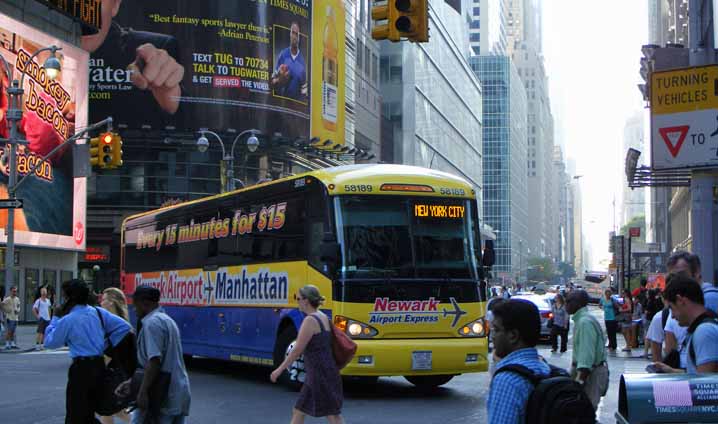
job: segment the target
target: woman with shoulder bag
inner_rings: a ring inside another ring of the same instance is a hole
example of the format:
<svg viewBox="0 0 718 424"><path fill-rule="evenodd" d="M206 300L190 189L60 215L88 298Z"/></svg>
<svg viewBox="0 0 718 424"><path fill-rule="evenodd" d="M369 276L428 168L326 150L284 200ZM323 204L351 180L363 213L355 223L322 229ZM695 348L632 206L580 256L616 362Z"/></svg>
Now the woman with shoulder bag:
<svg viewBox="0 0 718 424"><path fill-rule="evenodd" d="M113 314L121 318L129 323L129 315L125 296L123 292L117 288L112 287L104 290L102 296L101 307ZM114 424L114 417L115 417L126 423L130 423L130 418L126 411L123 410L111 416L100 416L100 421L104 424ZM104 357L106 366L109 367L119 367L118 361L105 355Z"/></svg>
<svg viewBox="0 0 718 424"><path fill-rule="evenodd" d="M325 299L320 293L317 287L310 284L301 288L297 296L299 308L306 316L301 326L294 349L290 353L278 368L273 371L270 378L272 382L276 382L281 375L300 355L304 354L306 377L298 399L293 410L291 424L303 424L305 415L316 417L327 417L329 423L336 424L343 423L341 412L343 401L343 392L341 376L333 354L332 341L332 324L327 316L318 309Z"/></svg>
<svg viewBox="0 0 718 424"><path fill-rule="evenodd" d="M634 327L632 323L633 319L634 306L630 290L626 288L623 292L623 303L620 309L621 313L621 326L624 337L627 346L621 351L630 353L633 346L634 348L634 340L635 338Z"/></svg>
<svg viewBox="0 0 718 424"><path fill-rule="evenodd" d="M568 326L569 320L569 316L565 308L565 300L561 294L557 294L554 299L552 310L553 317L551 319L552 323L551 328L551 338L552 348L551 352L555 353L558 347L558 337L561 336L561 345L560 352L563 353L567 351Z"/></svg>

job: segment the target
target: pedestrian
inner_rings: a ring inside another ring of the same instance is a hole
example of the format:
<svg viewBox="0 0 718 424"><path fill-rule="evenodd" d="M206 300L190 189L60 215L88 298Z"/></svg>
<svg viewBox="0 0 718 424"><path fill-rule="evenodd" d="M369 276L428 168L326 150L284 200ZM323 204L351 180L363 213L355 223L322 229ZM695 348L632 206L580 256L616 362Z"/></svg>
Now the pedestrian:
<svg viewBox="0 0 718 424"><path fill-rule="evenodd" d="M532 302L516 299L499 302L493 309L494 316L491 331L494 335L494 350L496 358L501 358L496 365L490 385L490 390L487 403L488 417L488 424L517 424L526 422L526 411L528 399L534 389L533 382L514 372L498 372L503 368L510 365L521 365L532 371L538 376L548 376L550 372L550 367L544 360L539 357L536 347L540 335L541 323L538 309Z"/></svg>
<svg viewBox="0 0 718 424"><path fill-rule="evenodd" d="M326 315L318 310L324 299L316 286L308 285L301 288L297 294L299 309L307 315L301 325L295 346L287 357L271 374L271 381L276 382L281 375L299 356L303 354L306 374L305 381L297 401L292 412L291 424L302 424L306 414L315 417L327 417L329 423L343 423L341 412L343 401L343 392L341 376L332 354L332 336L331 323Z"/></svg>
<svg viewBox="0 0 718 424"><path fill-rule="evenodd" d="M44 333L50 321L50 311L52 304L48 297L48 290L44 287L40 289L40 296L33 305L33 312L38 320L36 335L36 343L35 350L42 350L44 342Z"/></svg>
<svg viewBox="0 0 718 424"><path fill-rule="evenodd" d="M129 323L129 315L125 296L123 292L117 288L113 287L104 290L100 306L109 312L121 318ZM114 424L114 416L123 422L130 422L129 414L123 410L111 416L100 416L100 422L103 424ZM106 356L104 358L105 364L108 368L121 366L121 365L114 363L118 361Z"/></svg>
<svg viewBox="0 0 718 424"><path fill-rule="evenodd" d="M715 314L705 308L702 288L698 282L686 273L669 274L664 295L669 305L674 317L680 325L688 327L688 335L683 349L688 352L685 372L691 374L702 373L718 373L718 324L718 320ZM664 372L675 373L684 372L683 370L670 367L665 364L659 362L654 365Z"/></svg>
<svg viewBox="0 0 718 424"><path fill-rule="evenodd" d="M0 286L0 334L5 334L6 328L6 315L4 311L4 306L2 302L2 301L5 297L5 288L4 286Z"/></svg>
<svg viewBox="0 0 718 424"><path fill-rule="evenodd" d="M502 286L502 293L501 291L502 298L507 300L511 298L511 296L507 287L506 286Z"/></svg>
<svg viewBox="0 0 718 424"><path fill-rule="evenodd" d="M563 353L567 351L567 341L569 321L569 317L565 307L565 301L563 295L558 294L554 297L554 301L552 306L553 322L551 329L551 338L552 348L551 352L556 353L558 345L557 340L560 335L561 338L561 343L560 352Z"/></svg>
<svg viewBox="0 0 718 424"><path fill-rule="evenodd" d="M604 297L600 298L600 303L603 310L606 330L608 337L608 348L610 353L615 353L617 348L617 341L616 339L619 323L617 319L620 315L620 309L617 301L613 298L612 291L609 287L604 293Z"/></svg>
<svg viewBox="0 0 718 424"><path fill-rule="evenodd" d="M6 350L15 349L19 349L16 343L16 331L19 320L21 309L21 302L17 294L17 287L13 286L10 290L10 295L3 300L3 307L6 319L6 331L5 338L6 342L5 347Z"/></svg>
<svg viewBox="0 0 718 424"><path fill-rule="evenodd" d="M627 287L623 292L623 303L620 308L621 316L621 328L625 341L625 347L621 350L624 352L630 353L633 346L634 348L633 317L634 305L630 291Z"/></svg>
<svg viewBox="0 0 718 424"><path fill-rule="evenodd" d="M582 384L595 409L596 409L602 396L606 394L608 387L609 370L606 362L605 337L599 323L590 313L587 306L589 299L588 293L582 289L576 289L569 294L566 300L566 311L573 316L574 325L573 342L573 353L571 371L571 375L578 383Z"/></svg>
<svg viewBox="0 0 718 424"><path fill-rule="evenodd" d="M704 294L704 300L705 308L717 314L718 314L718 286L716 286L716 282L703 281L702 269L699 256L692 253L690 258L692 267L694 271L693 276L701 286Z"/></svg>
<svg viewBox="0 0 718 424"><path fill-rule="evenodd" d="M687 365L687 352L684 347L688 332L687 326L681 326L673 316L672 312L669 307L668 318L664 326L664 352L663 363L667 360L669 364L675 368L685 369ZM695 278L699 271L699 263L696 256L686 251L677 251L670 256L666 264L668 274L686 273L692 277Z"/></svg>
<svg viewBox="0 0 718 424"><path fill-rule="evenodd" d="M138 286L133 295L133 302L138 320L138 344L137 351L138 367L143 369L143 376L136 402L138 408L131 413L132 424L184 424L190 412L191 397L189 380L184 361L179 330L175 322L159 305L160 293L158 289L147 286ZM160 373L169 374L169 387L167 391L166 399L152 399L150 389L158 378Z"/></svg>
<svg viewBox="0 0 718 424"><path fill-rule="evenodd" d="M58 348L69 345L69 353L72 363L68 372L68 381L66 389L66 424L79 424L100 423L95 417L95 409L102 384L102 379L105 367L103 356L107 339L114 347L130 332L131 327L127 322L103 309L88 306L89 288L83 280L73 279L63 283L62 290L65 302L61 305L55 308L55 313L46 329L44 342L46 348Z"/></svg>
<svg viewBox="0 0 718 424"><path fill-rule="evenodd" d="M633 300L633 305L634 305L631 324L632 327L631 332L633 339L633 348L637 348L639 345L639 337L642 341L644 339L643 332L643 328L646 328L642 325L644 318L644 310L642 304L638 299L634 297Z"/></svg>
<svg viewBox="0 0 718 424"><path fill-rule="evenodd" d="M646 338L653 361L657 361L664 362L663 347L663 343L665 339L665 328L669 318L670 318L670 309L667 303L660 302L665 306L662 310L654 314L650 322L647 333ZM659 301L663 294L659 293Z"/></svg>

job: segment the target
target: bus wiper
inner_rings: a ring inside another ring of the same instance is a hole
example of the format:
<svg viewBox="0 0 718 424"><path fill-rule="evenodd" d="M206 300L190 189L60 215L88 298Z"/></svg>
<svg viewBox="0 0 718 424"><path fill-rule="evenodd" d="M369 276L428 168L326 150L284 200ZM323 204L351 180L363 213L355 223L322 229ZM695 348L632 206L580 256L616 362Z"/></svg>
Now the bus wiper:
<svg viewBox="0 0 718 424"><path fill-rule="evenodd" d="M359 267L353 272L371 272L386 276L396 275L397 271L395 270L383 268L369 267L363 267L359 268Z"/></svg>

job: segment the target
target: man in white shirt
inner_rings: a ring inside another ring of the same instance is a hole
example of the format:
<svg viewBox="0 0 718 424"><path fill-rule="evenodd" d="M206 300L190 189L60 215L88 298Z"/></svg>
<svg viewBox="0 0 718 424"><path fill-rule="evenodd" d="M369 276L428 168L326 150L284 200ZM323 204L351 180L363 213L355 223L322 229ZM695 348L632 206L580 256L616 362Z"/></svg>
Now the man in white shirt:
<svg viewBox="0 0 718 424"><path fill-rule="evenodd" d="M35 350L42 350L43 348L45 330L50 322L50 309L52 305L50 300L47 297L47 289L43 287L40 291L40 297L35 302L33 306L33 312L38 321Z"/></svg>
<svg viewBox="0 0 718 424"><path fill-rule="evenodd" d="M10 290L10 295L5 298L2 303L3 309L6 315L7 322L6 341L5 350L15 349L20 349L16 344L15 334L20 314L21 303L19 298L17 295L17 287L12 287Z"/></svg>

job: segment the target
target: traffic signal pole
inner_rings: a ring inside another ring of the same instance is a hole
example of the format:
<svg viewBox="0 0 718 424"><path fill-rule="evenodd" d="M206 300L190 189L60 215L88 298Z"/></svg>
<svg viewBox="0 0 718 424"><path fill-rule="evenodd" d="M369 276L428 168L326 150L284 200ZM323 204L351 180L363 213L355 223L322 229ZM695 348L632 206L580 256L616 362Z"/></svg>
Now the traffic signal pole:
<svg viewBox="0 0 718 424"><path fill-rule="evenodd" d="M691 193L692 250L701 259L703 279L716 284L718 277L716 258L718 251L716 236L718 229L715 192L718 181L718 175L716 171L693 169L691 173L690 193ZM706 0L690 0L689 7L689 62L691 67L713 64L718 63L718 58L715 51L715 42L713 32L715 25L712 7L702 7L706 4ZM707 18L706 14L712 15Z"/></svg>

